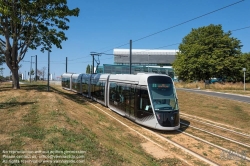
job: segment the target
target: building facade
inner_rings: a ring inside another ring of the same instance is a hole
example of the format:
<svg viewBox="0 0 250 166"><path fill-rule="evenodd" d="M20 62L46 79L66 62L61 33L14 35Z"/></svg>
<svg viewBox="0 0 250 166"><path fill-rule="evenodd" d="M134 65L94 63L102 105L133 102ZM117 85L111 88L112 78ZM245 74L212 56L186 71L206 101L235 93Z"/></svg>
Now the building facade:
<svg viewBox="0 0 250 166"><path fill-rule="evenodd" d="M155 73L166 74L170 76L174 79L174 72L172 67L172 63L173 63L176 57L178 50L159 50L139 49L132 49L131 68L131 72L132 74L141 73ZM103 66L99 66L98 69L97 73L102 73L123 74L129 74L130 72L130 50L128 49L114 49L113 53L114 55L114 63L113 65L109 64L104 64Z"/></svg>
<svg viewBox="0 0 250 166"><path fill-rule="evenodd" d="M138 49L132 49L132 64L135 65L139 65L158 66L171 66L175 59L176 53L177 55L178 50L158 50ZM130 50L128 49L114 49L113 53L114 55L114 64L124 65L125 64L129 65L130 59Z"/></svg>

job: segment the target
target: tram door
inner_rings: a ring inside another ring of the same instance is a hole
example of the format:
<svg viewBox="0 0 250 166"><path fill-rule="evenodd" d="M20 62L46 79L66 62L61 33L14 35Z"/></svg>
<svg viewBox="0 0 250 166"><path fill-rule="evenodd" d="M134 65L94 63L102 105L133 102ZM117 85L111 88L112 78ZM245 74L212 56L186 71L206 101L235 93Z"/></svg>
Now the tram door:
<svg viewBox="0 0 250 166"><path fill-rule="evenodd" d="M126 86L125 101L125 110L126 116L133 120L135 120L135 95L136 85L127 84Z"/></svg>

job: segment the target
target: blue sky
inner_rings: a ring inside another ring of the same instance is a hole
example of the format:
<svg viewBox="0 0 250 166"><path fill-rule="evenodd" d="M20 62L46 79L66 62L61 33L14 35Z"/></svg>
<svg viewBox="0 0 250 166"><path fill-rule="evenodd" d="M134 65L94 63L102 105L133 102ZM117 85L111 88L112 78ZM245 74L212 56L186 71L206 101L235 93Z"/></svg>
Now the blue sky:
<svg viewBox="0 0 250 166"><path fill-rule="evenodd" d="M68 72L82 73L86 71L86 66L93 63L89 52L104 52L109 54L113 54L113 49L119 46L125 45L119 48L129 48L129 39L137 42L133 42L133 49L153 49L163 47L160 49L178 49L179 44L185 36L191 32L192 28L197 28L214 24L216 25L221 24L224 31L234 30L246 27L248 28L232 32L232 36L240 40L243 46L241 52L250 52L250 17L250 0L241 1L239 0L104 0L69 0L68 5L71 9L76 7L80 8L80 12L79 17L70 17L69 30L65 32L68 39L62 43L62 49L53 47L50 57L50 72L57 77L65 72L65 60L68 56ZM47 68L48 62L48 52L43 53L38 50L29 50L21 63L20 73L27 73L30 69L31 56L37 55L38 59L38 69L45 67ZM101 55L100 60L101 64L113 64L113 55ZM200 18L197 17L232 4L237 2L241 2ZM169 29L162 32L142 40L137 40L165 29ZM10 71L5 64L4 76L9 75ZM197 19L181 25L180 24L195 18ZM172 27L176 25L180 25L173 28Z"/></svg>

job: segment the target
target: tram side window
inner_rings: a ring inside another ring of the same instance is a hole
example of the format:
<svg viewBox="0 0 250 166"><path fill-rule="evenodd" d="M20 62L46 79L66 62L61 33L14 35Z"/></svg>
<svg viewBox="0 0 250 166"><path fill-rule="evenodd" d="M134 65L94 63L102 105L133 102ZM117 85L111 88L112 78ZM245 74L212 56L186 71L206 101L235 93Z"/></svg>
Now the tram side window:
<svg viewBox="0 0 250 166"><path fill-rule="evenodd" d="M83 94L88 95L88 87L87 80L83 79L82 82L82 90Z"/></svg>
<svg viewBox="0 0 250 166"><path fill-rule="evenodd" d="M137 97L136 96L136 85L131 85L130 94L130 101L129 106L130 104L130 115L132 116L136 116L136 105L135 107L136 103L137 102L135 102Z"/></svg>
<svg viewBox="0 0 250 166"><path fill-rule="evenodd" d="M141 89L137 89L137 97L138 95L137 104L137 116L138 118L142 118L153 114L152 107L150 103L150 101L147 89L145 88L147 87L141 87Z"/></svg>
<svg viewBox="0 0 250 166"><path fill-rule="evenodd" d="M65 87L69 88L70 78L64 78L64 83Z"/></svg>
<svg viewBox="0 0 250 166"><path fill-rule="evenodd" d="M95 94L96 98L98 98L100 100L104 101L104 92L105 82L98 82L95 87Z"/></svg>
<svg viewBox="0 0 250 166"><path fill-rule="evenodd" d="M104 101L105 93L105 88L106 82L102 82L101 86L100 95L102 100Z"/></svg>
<svg viewBox="0 0 250 166"><path fill-rule="evenodd" d="M82 80L78 78L77 81L77 91L80 92L81 81Z"/></svg>
<svg viewBox="0 0 250 166"><path fill-rule="evenodd" d="M142 101L141 105L141 109L148 112L152 112L152 109L149 97L148 90L144 89L142 90L141 88L141 103Z"/></svg>
<svg viewBox="0 0 250 166"><path fill-rule="evenodd" d="M92 86L92 94L91 95L96 98L97 98L96 92L97 90L97 86L93 81Z"/></svg>
<svg viewBox="0 0 250 166"><path fill-rule="evenodd" d="M114 106L120 109L121 110L125 111L125 98L124 89L126 89L125 85L124 84L116 83L112 82L111 84L110 82L110 87L109 100L109 104Z"/></svg>
<svg viewBox="0 0 250 166"><path fill-rule="evenodd" d="M97 95L99 88L98 83L93 83L93 88L94 86L93 91L93 96L96 98L98 98L98 93Z"/></svg>
<svg viewBox="0 0 250 166"><path fill-rule="evenodd" d="M123 88L123 94L122 92L123 98L123 102L127 104L125 105L129 105L130 103L129 99L130 101L130 86L132 85L128 84L126 85L124 85Z"/></svg>
<svg viewBox="0 0 250 166"><path fill-rule="evenodd" d="M76 83L74 82L76 82L74 78L72 78L72 88L75 89L76 87Z"/></svg>
<svg viewBox="0 0 250 166"><path fill-rule="evenodd" d="M91 95L96 98L98 99L100 99L99 96L100 98L100 94L98 93L100 93L100 89L101 85L100 86L101 82L97 82L95 83L93 79L92 86L92 91Z"/></svg>
<svg viewBox="0 0 250 166"><path fill-rule="evenodd" d="M122 103L124 102L124 98L123 89L124 89L122 85L120 84L118 84L117 87L116 91L117 93L117 102Z"/></svg>
<svg viewBox="0 0 250 166"><path fill-rule="evenodd" d="M121 110L124 111L128 110L129 105L129 101L130 97L129 99L130 91L130 84L118 84L118 90L119 98L118 105L119 105Z"/></svg>
<svg viewBox="0 0 250 166"><path fill-rule="evenodd" d="M110 83L109 96L109 104L115 106L117 105L116 100L116 95L117 97L116 92L116 90L117 84L113 82Z"/></svg>
<svg viewBox="0 0 250 166"><path fill-rule="evenodd" d="M91 96L95 97L95 92L94 94L95 90L95 86L96 86L94 82L93 81L92 79L91 82Z"/></svg>

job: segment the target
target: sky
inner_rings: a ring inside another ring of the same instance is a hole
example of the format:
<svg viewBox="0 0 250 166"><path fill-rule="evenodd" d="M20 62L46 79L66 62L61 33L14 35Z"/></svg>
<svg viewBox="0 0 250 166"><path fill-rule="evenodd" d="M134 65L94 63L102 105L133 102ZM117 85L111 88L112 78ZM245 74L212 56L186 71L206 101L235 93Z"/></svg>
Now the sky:
<svg viewBox="0 0 250 166"><path fill-rule="evenodd" d="M68 38L68 40L62 42L62 50L53 46L50 56L50 73L56 78L61 76L66 70L66 56L68 60L67 72L85 73L87 65L92 63L92 59L91 52L100 52L108 54L112 54L115 48L129 49L129 41L132 40L132 49L161 49L178 50L179 43L181 43L183 38L187 35L194 29L212 24L216 25L221 24L224 32L233 31L231 36L241 41L242 46L242 52L246 53L250 52L250 0L104 0L68 0L68 5L70 9L78 7L80 12L78 17L69 17L70 21L68 24L71 27L65 33ZM29 50L26 54L24 60L19 63L23 66L19 69L19 73L23 73L25 78L28 78L28 72L31 67L31 57L32 59L32 68L35 69L35 58L31 56L37 55L37 67L39 70L44 67L48 68L48 52L43 53L38 50ZM101 67L104 64L114 64L114 59L113 55L101 55L99 58ZM10 71L6 65L3 65L4 69L3 75L6 76L10 74Z"/></svg>

